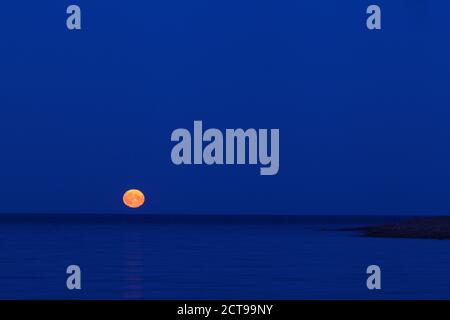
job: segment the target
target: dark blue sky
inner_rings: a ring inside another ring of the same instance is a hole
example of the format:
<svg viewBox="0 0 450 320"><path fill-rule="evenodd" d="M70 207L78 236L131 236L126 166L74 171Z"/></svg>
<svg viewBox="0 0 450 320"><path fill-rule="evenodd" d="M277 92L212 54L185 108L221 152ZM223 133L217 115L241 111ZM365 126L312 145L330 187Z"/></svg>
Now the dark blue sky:
<svg viewBox="0 0 450 320"><path fill-rule="evenodd" d="M239 0L215 1L55 1L25 3L18 1L2 3L0 17L0 151L0 212L129 212L121 203L122 192L133 187L143 190L148 200L145 206L135 212L163 213L428 214L444 214L450 210L450 26L447 22L450 6L447 1L246 1ZM258 167L175 167L170 160L170 132L179 127L192 128L193 120L203 120L205 127L228 128L280 128L280 173L272 177L260 176ZM378 3L383 9L382 31L370 32L365 28L366 6ZM66 7L74 2L82 8L82 31L70 32L65 27Z"/></svg>

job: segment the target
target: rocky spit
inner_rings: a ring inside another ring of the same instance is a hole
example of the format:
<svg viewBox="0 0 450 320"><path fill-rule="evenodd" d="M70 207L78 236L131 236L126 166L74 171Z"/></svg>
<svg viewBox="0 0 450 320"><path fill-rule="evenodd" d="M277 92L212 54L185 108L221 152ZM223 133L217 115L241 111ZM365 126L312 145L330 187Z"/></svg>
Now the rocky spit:
<svg viewBox="0 0 450 320"><path fill-rule="evenodd" d="M361 232L362 236L371 237L396 238L412 238L425 239L450 240L450 216L443 216L441 217L431 217L417 218L394 224L390 224L375 226L342 229L345 231L357 231Z"/></svg>

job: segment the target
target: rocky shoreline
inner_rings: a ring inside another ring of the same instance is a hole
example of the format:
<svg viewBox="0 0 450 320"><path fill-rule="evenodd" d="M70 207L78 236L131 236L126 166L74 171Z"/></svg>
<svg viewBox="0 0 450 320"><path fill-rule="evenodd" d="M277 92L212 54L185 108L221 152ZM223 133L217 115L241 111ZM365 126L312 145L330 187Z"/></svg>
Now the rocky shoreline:
<svg viewBox="0 0 450 320"><path fill-rule="evenodd" d="M389 224L377 226L373 226L352 228L340 229L343 231L360 231L362 236L369 237L396 238L406 238L429 239L446 240L450 239L450 216L443 216L441 217L436 217L418 218L394 224Z"/></svg>

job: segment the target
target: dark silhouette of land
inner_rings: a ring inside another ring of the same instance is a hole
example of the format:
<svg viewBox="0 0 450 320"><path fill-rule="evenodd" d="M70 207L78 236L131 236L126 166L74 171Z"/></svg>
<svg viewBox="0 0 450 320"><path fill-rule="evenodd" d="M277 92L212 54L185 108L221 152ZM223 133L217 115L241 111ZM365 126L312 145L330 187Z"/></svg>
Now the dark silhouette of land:
<svg viewBox="0 0 450 320"><path fill-rule="evenodd" d="M357 231L363 236L371 237L402 238L445 239L450 239L450 216L434 217L376 216L329 216L313 215L309 216L297 215L239 215L231 214L227 215L157 214L66 214L16 213L14 214L0 214L0 224L110 224L181 224L185 225L194 224L251 224L288 225L300 224L304 225L319 226L328 225L320 230L327 231ZM344 229L335 227L336 224L345 225L367 225L364 227L348 227Z"/></svg>
<svg viewBox="0 0 450 320"><path fill-rule="evenodd" d="M342 229L348 231L360 231L363 236L372 237L395 238L410 238L431 239L446 240L450 239L450 216L444 216L440 217L431 217L417 218L393 224L389 224L374 226Z"/></svg>

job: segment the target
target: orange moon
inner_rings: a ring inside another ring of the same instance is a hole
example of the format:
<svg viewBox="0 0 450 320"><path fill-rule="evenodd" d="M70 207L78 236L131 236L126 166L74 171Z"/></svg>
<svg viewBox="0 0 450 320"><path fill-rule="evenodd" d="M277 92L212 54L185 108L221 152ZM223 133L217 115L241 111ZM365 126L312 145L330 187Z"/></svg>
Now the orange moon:
<svg viewBox="0 0 450 320"><path fill-rule="evenodd" d="M123 196L123 201L125 205L131 208L138 208L143 205L145 201L145 197L143 193L139 190L135 189L131 189L127 191L126 191Z"/></svg>

